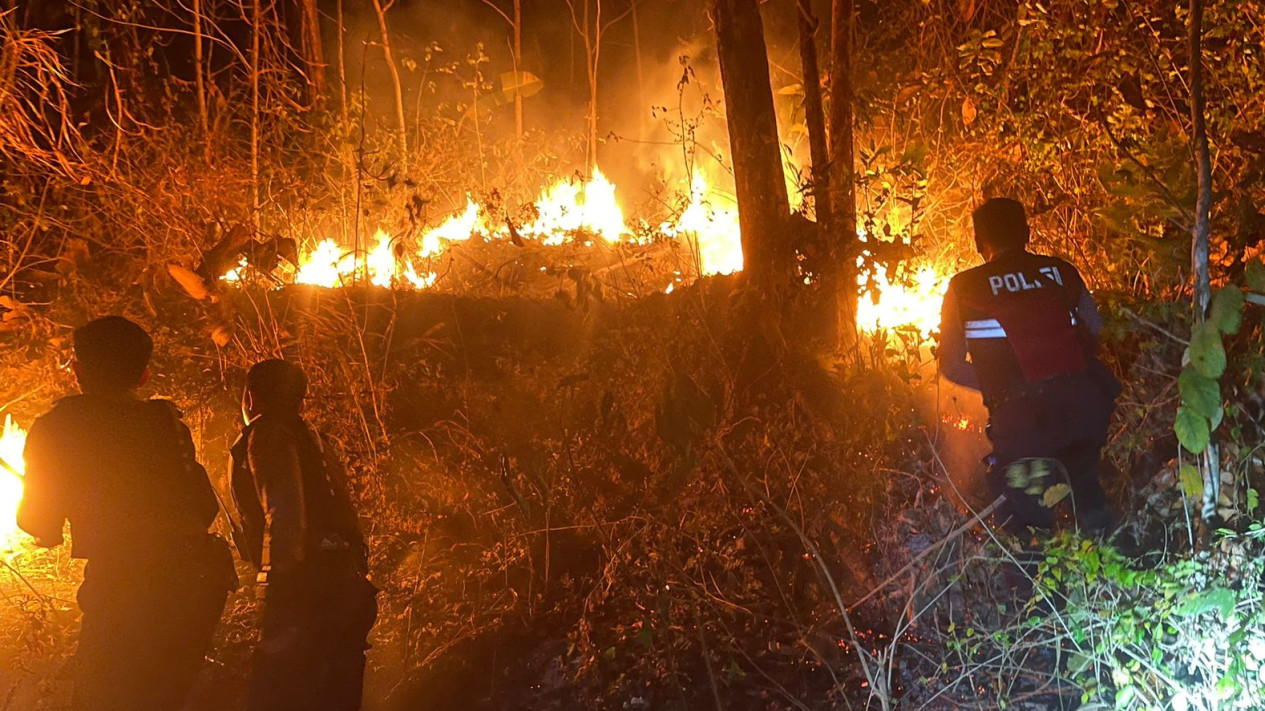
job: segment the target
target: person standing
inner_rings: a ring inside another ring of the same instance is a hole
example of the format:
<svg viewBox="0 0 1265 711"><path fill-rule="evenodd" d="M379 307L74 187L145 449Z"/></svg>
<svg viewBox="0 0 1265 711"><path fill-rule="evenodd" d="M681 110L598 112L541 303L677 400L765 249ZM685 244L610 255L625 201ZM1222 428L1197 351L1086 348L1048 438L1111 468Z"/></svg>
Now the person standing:
<svg viewBox="0 0 1265 711"><path fill-rule="evenodd" d="M208 531L220 508L204 468L196 461L194 444L179 412L169 401L139 397L138 390L148 381L153 342L143 328L123 317L98 318L73 332L74 368L81 394L61 399L32 425L24 452L26 475L16 522L43 547L60 546L67 521L72 538L72 557L87 560L77 597L83 620L74 662L72 708L76 711L174 711L183 707L214 636L228 594L237 581L229 545Z"/></svg>
<svg viewBox="0 0 1265 711"><path fill-rule="evenodd" d="M307 385L303 372L291 362L271 358L249 368L242 406L246 424L232 450L232 491L238 514L239 554L260 569L262 609L261 635L252 662L248 707L249 711L354 711L361 707L368 634L377 616L376 590L368 580L367 549L342 471L332 456L328 456L301 413Z"/></svg>
<svg viewBox="0 0 1265 711"><path fill-rule="evenodd" d="M981 391L989 416L988 432L995 449L987 480L994 495L1006 495L998 516L1013 530L1052 527L1054 511L1042 504L1038 493L1055 481L1036 481L1046 468L1029 464L1056 461L1067 477L1081 528L1095 534L1105 533L1114 520L1098 477L1100 454L1121 385L1095 355L1103 321L1078 269L1064 260L1028 252L1029 228L1023 205L1011 199L993 197L972 213L976 246L986 263L953 277L943 302L939 359L941 373L952 382Z"/></svg>

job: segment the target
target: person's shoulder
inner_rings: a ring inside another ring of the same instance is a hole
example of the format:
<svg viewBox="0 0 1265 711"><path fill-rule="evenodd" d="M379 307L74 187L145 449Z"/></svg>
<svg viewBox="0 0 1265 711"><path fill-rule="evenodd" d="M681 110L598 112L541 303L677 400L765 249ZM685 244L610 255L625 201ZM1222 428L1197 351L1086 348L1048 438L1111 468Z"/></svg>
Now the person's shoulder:
<svg viewBox="0 0 1265 711"><path fill-rule="evenodd" d="M164 414L168 414L177 419L183 419L183 413L173 401L163 398L150 398L143 401L150 407L156 409Z"/></svg>
<svg viewBox="0 0 1265 711"><path fill-rule="evenodd" d="M91 418L94 403L92 396L81 394L74 394L57 399L46 412L35 419L32 425L32 430L38 429L46 431L68 426L77 421L87 418Z"/></svg>
<svg viewBox="0 0 1265 711"><path fill-rule="evenodd" d="M261 416L248 426L245 434L249 447L266 446L270 447L281 446L295 446L300 436L293 423L286 420Z"/></svg>

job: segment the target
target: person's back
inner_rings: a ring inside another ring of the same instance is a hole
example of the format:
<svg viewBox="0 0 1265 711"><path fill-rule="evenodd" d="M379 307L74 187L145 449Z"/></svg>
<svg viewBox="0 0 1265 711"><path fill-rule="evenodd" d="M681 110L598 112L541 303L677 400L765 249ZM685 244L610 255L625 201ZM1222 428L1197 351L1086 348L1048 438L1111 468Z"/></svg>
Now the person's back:
<svg viewBox="0 0 1265 711"><path fill-rule="evenodd" d="M83 617L75 668L73 706L77 711L170 710L182 708L208 647L235 575L226 544L207 532L219 508L205 471L195 460L193 442L176 409L165 401L140 399L135 389L145 382L151 343L142 328L115 316L92 322L75 333L76 369L83 394L62 399L32 426L25 450L26 479L17 522L43 546L60 545L64 526L69 522L73 556L87 560L78 598Z"/></svg>
<svg viewBox="0 0 1265 711"><path fill-rule="evenodd" d="M1029 477L1024 471L1031 460L1057 461L1072 488L1078 516L1084 529L1101 533L1111 525L1111 514L1098 479L1098 460L1120 386L1094 353L1103 322L1078 270L1062 259L1027 252L1029 233L1024 207L1014 200L995 198L987 201L973 213L977 247L986 262L952 278L943 303L939 357L941 374L955 383L980 390L990 415L988 432L994 448L988 480L994 494L1006 494L1000 515L1018 530L1028 527L1048 528L1053 522L1053 512L1025 489L1042 489L1041 485L1020 484Z"/></svg>
<svg viewBox="0 0 1265 711"><path fill-rule="evenodd" d="M168 552L188 537L207 532L219 509L205 473L180 461L186 432L174 407L165 401L141 399L130 393L93 394L66 397L32 426L27 454L30 469L58 473L56 503L38 511L35 507L41 496L27 497L21 520L25 529L41 538L56 538L63 519L70 522L74 557L134 564Z"/></svg>
<svg viewBox="0 0 1265 711"><path fill-rule="evenodd" d="M368 582L366 548L340 467L322 449L321 444L300 413L307 382L298 367L282 360L267 360L249 369L242 408L247 423L232 450L232 488L239 520L238 553L260 568L263 587L262 633L254 657L248 705L249 711L353 711L360 708L365 664L366 637L376 618L375 588Z"/></svg>

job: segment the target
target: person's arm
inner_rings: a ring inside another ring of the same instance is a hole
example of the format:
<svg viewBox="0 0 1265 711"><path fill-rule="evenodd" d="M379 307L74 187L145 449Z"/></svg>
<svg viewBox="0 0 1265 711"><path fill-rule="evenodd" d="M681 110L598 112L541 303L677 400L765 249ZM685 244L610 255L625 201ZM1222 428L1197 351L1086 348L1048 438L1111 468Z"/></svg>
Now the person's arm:
<svg viewBox="0 0 1265 711"><path fill-rule="evenodd" d="M955 291L952 283L945 295L941 316L941 337L938 352L939 367L942 375L952 382L961 386L978 390L980 386L974 367L968 359L968 351L964 327L959 313Z"/></svg>
<svg viewBox="0 0 1265 711"><path fill-rule="evenodd" d="M307 516L299 452L293 437L289 432L264 424L251 433L248 449L248 454L265 519L264 541L267 547L266 558L274 569L287 567L303 562L306 556Z"/></svg>
<svg viewBox="0 0 1265 711"><path fill-rule="evenodd" d="M1096 341L1104 328L1104 321L1088 288L1082 284L1079 298L1077 303L1076 312L1077 316L1088 332Z"/></svg>
<svg viewBox="0 0 1265 711"><path fill-rule="evenodd" d="M44 547L54 547L62 544L66 513L57 480L64 475L55 457L60 448L46 421L37 420L29 433L24 451L25 473L23 480L23 495L17 511L17 523L20 528L35 538L36 545Z"/></svg>
<svg viewBox="0 0 1265 711"><path fill-rule="evenodd" d="M171 403L165 400L151 400L150 402L163 409L172 422L171 426L177 454L185 477L183 494L187 499L191 514L198 525L205 531L213 524L220 511L219 501L205 468L198 462L196 448L191 432L182 419L182 413Z"/></svg>

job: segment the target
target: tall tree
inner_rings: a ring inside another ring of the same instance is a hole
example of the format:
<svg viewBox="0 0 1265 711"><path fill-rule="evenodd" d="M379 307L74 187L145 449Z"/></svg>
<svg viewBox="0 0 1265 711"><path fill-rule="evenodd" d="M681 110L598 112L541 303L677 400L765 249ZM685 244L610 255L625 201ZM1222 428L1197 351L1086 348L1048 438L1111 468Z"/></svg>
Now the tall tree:
<svg viewBox="0 0 1265 711"><path fill-rule="evenodd" d="M797 8L805 118L809 140L811 159L812 193L816 223L813 243L811 247L809 266L815 277L817 298L813 308L819 314L816 329L827 342L836 342L838 327L838 293L834 222L830 190L829 143L824 112L816 40L819 23L813 12L811 0L798 0Z"/></svg>
<svg viewBox="0 0 1265 711"><path fill-rule="evenodd" d="M832 65L830 73L830 169L829 185L835 243L833 251L837 271L840 345L846 349L854 343L856 336L856 300L855 296L857 237L854 165L852 56L855 7L854 0L832 0Z"/></svg>
<svg viewBox="0 0 1265 711"><path fill-rule="evenodd" d="M398 69L393 56L389 29L386 14L395 4L395 0L373 0L379 28L382 48L384 57L392 83L394 94L396 119L400 156L400 160L406 164L408 158L407 127L404 114L402 85Z"/></svg>
<svg viewBox="0 0 1265 711"><path fill-rule="evenodd" d="M1193 306L1194 320L1197 328L1206 318L1211 298L1210 269L1210 210L1212 198L1212 178L1208 138L1206 130L1204 84L1202 64L1202 44L1203 0L1189 0L1189 48L1192 133L1192 147L1197 169L1197 195L1192 234L1192 268L1194 275ZM1209 444L1202 454L1204 489L1203 513L1206 518L1215 514L1221 488L1219 449L1210 436Z"/></svg>
<svg viewBox="0 0 1265 711"><path fill-rule="evenodd" d="M766 289L775 288L787 281L793 264L790 241L785 238L789 212L762 20L757 0L712 0L712 16L717 37L717 47L725 100L726 115L735 180L746 278L759 287Z"/></svg>
<svg viewBox="0 0 1265 711"><path fill-rule="evenodd" d="M303 67L307 82L310 102L314 105L322 101L325 93L325 65L320 26L320 16L316 0L299 0L300 7L299 36L298 50L303 60Z"/></svg>
<svg viewBox="0 0 1265 711"><path fill-rule="evenodd" d="M599 114L598 107L599 73L604 34L614 25L630 14L637 0L630 0L623 11L613 16L607 12L604 0L566 0L571 15L573 27L583 42L585 53L585 64L589 93L589 107L587 119L587 162L590 173L597 167L598 125Z"/></svg>

